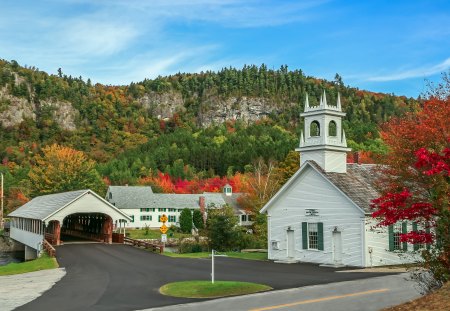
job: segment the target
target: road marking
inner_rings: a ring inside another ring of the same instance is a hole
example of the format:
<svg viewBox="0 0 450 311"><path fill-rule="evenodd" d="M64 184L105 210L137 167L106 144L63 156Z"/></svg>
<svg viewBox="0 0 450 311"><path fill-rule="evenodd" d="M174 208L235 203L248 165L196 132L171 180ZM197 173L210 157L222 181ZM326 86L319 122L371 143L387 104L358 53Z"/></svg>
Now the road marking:
<svg viewBox="0 0 450 311"><path fill-rule="evenodd" d="M314 299L300 301L291 303L272 306L260 308L252 309L248 311L262 311L278 309L286 307L294 306L299 305L319 302L332 300L345 298L376 293L379 293L389 291L387 290L389 289L386 288L382 289L372 290L366 291L353 293L349 294L332 296Z"/></svg>

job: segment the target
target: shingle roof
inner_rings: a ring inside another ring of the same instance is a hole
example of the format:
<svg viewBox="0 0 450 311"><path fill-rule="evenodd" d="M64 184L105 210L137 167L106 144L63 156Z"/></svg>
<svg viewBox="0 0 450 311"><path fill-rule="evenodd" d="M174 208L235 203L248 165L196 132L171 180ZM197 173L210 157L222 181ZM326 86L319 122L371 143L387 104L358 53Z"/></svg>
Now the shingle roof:
<svg viewBox="0 0 450 311"><path fill-rule="evenodd" d="M110 186L107 193L106 200L113 204L117 207L121 209L146 208L148 207L147 204L154 196L151 186Z"/></svg>
<svg viewBox="0 0 450 311"><path fill-rule="evenodd" d="M199 208L199 200L200 196L204 196L206 206L213 204L217 206L222 206L227 204L220 193L190 194L176 194L154 193L152 192L151 187L135 186L110 186L107 195L106 199L120 209L160 208L174 208L178 209L187 208ZM109 193L111 193L111 198L109 197Z"/></svg>
<svg viewBox="0 0 450 311"><path fill-rule="evenodd" d="M46 195L37 197L33 199L9 214L8 217L18 217L36 219L43 220L50 215L74 200L81 196L90 190L79 190L75 191Z"/></svg>
<svg viewBox="0 0 450 311"><path fill-rule="evenodd" d="M206 192L202 194L176 194L154 193L152 192L151 187L137 186L110 186L107 195L106 199L120 209L160 208L174 208L178 209L189 208L199 208L199 200L201 196L205 197L205 203L206 207L213 205L217 207L221 207L228 203L236 212L241 212L236 198L243 194L235 193L230 196L220 193ZM109 197L109 193L111 193L111 198Z"/></svg>
<svg viewBox="0 0 450 311"><path fill-rule="evenodd" d="M244 194L240 193L234 193L231 195L227 195L223 193L217 193L207 192L203 194L206 195L213 195L220 196L224 202L224 204L226 204L234 209L235 213L240 214L242 214L242 210L238 202L238 198Z"/></svg>
<svg viewBox="0 0 450 311"><path fill-rule="evenodd" d="M371 213L370 205L372 200L378 198L380 195L376 188L376 183L380 173L376 169L376 164L363 164L347 163L347 173L340 173L326 172L316 163L312 161L307 161L324 175L329 180L352 200L356 204L367 213Z"/></svg>

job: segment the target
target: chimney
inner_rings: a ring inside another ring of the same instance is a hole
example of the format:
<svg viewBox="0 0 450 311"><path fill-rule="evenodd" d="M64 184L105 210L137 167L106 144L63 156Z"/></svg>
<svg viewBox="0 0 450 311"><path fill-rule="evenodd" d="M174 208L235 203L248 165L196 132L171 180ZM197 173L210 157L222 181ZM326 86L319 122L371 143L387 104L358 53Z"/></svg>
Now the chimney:
<svg viewBox="0 0 450 311"><path fill-rule="evenodd" d="M355 151L357 152L354 152L354 163L356 164L360 164L360 156L359 151Z"/></svg>
<svg viewBox="0 0 450 311"><path fill-rule="evenodd" d="M206 224L206 209L205 198L204 196L200 196L199 199L199 203L200 211L202 215L204 224Z"/></svg>
<svg viewBox="0 0 450 311"><path fill-rule="evenodd" d="M125 184L125 187L128 187L128 184Z"/></svg>

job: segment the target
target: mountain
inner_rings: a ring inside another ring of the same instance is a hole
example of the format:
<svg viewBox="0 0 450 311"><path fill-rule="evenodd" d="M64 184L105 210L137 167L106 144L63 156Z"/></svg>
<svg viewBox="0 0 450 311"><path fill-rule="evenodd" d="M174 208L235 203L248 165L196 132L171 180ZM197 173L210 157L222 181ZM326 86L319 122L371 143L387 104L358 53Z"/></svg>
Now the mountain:
<svg viewBox="0 0 450 311"><path fill-rule="evenodd" d="M241 171L255 159L260 156L281 161L297 144L304 98L308 93L311 105L317 102L322 92L326 91L328 102L335 102L339 91L341 95L343 109L347 114L344 126L350 146L355 149L379 151L384 149L378 137L378 125L392 117L418 109L420 103L415 99L360 90L345 85L338 73L334 81L327 81L305 76L301 70L290 71L286 65L274 71L264 66L245 66L241 69L225 68L217 72L183 73L150 79L124 86L92 85L91 81L65 75L60 69L57 75L48 74L33 67L22 67L15 61L0 60L0 157L4 166L23 168L24 175L33 157L42 146L54 143L66 145L85 152L99 163L99 171L114 183L133 182L140 176L153 172L173 169L175 165L189 165L197 172L224 175L230 172Z"/></svg>

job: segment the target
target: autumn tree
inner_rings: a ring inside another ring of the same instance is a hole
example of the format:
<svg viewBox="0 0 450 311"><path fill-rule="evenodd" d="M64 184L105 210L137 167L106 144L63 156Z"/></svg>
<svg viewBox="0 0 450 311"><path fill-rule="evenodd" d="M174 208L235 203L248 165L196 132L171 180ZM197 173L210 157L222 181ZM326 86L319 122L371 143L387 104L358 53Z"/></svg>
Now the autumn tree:
<svg viewBox="0 0 450 311"><path fill-rule="evenodd" d="M104 190L104 184L99 174L95 168L95 162L91 160L82 152L55 144L53 145L42 148L42 155L37 155L34 159L34 165L31 169L28 175L33 195L47 194L68 191L84 189L91 189L102 194Z"/></svg>
<svg viewBox="0 0 450 311"><path fill-rule="evenodd" d="M450 278L450 210L449 204L450 188L449 170L450 144L450 123L448 119L450 112L450 87L445 93L445 88L440 87L424 102L422 110L416 113L409 113L405 117L392 119L383 128L381 134L389 149L389 153L385 156L382 168L384 178L381 181L383 196L373 201L374 212L373 216L379 219L379 224L385 226L391 225L403 221L413 222L413 232L401 234L401 241L416 245L434 242L434 246L430 249L422 252L426 267L431 270L438 282L444 282Z"/></svg>

